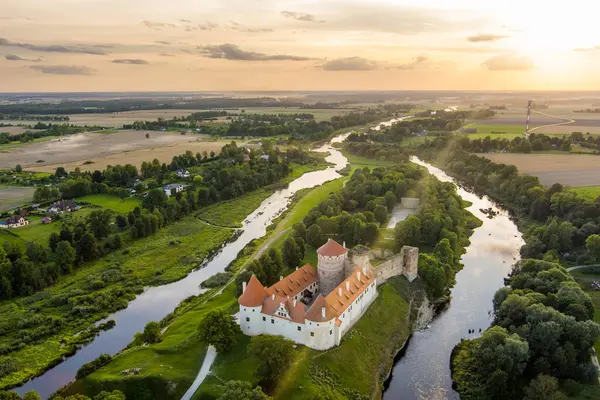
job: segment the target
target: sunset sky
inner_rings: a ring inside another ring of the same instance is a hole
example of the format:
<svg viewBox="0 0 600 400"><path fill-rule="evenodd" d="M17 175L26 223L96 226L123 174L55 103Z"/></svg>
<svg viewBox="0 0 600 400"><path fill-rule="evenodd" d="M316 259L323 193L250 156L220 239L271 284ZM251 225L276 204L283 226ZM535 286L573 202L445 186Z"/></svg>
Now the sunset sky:
<svg viewBox="0 0 600 400"><path fill-rule="evenodd" d="M86 0L0 0L0 92L25 91L262 90L387 90L418 89L543 90L600 90L600 37L595 2L575 0L554 5L546 1L421 0L417 1L390 0Z"/></svg>

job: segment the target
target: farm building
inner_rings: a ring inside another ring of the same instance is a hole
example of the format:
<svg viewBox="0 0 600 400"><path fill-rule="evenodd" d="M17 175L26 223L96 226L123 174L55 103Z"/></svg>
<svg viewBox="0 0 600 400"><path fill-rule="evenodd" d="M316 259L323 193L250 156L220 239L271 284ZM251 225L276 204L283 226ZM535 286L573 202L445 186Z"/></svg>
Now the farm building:
<svg viewBox="0 0 600 400"><path fill-rule="evenodd" d="M77 210L78 206L74 200L70 199L71 200L60 200L52 204L50 208L46 211L49 213L54 214L59 214L72 212Z"/></svg>
<svg viewBox="0 0 600 400"><path fill-rule="evenodd" d="M16 215L6 219L0 223L0 228L16 228L24 226L29 224L29 220L23 216L21 215Z"/></svg>
<svg viewBox="0 0 600 400"><path fill-rule="evenodd" d="M162 189L166 196L169 197L176 194L177 193L182 192L185 186L182 184L167 184L162 187Z"/></svg>

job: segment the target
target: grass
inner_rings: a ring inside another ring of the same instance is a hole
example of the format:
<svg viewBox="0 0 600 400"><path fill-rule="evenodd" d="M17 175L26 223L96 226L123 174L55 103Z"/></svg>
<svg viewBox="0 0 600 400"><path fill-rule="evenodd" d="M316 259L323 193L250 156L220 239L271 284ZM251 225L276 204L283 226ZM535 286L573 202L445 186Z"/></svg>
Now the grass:
<svg viewBox="0 0 600 400"><path fill-rule="evenodd" d="M107 316L108 310L103 310L91 313L85 317L73 316L69 305L57 305L53 300L61 296L67 296L75 290L94 296L110 293L118 293L112 296L114 302L121 301L126 305L133 295L145 286L162 284L183 278L196 264L187 264L183 256L193 254L200 259L204 258L208 251L220 246L223 242L231 237L231 229L212 227L192 217L188 217L166 227L154 235L134 242L127 249L127 255L123 251L115 252L97 261L85 265L72 274L59 279L56 284L39 293L10 302L6 301L0 303L0 312L3 324L13 325L35 312L45 316L53 316L63 318L66 322L56 334L45 338L38 344L32 344L10 354L21 366L20 370L0 379L0 388L22 382L46 369L49 364L63 356L70 348L70 344L79 342L75 334L86 330L91 323ZM101 289L95 289L89 283L99 278L104 270L118 262L123 272L122 281L107 284ZM11 330L0 338L0 346L11 343L22 333L17 330Z"/></svg>
<svg viewBox="0 0 600 400"><path fill-rule="evenodd" d="M279 187L279 184L277 185L263 188L256 190L241 197L205 207L198 215L199 218L213 225L236 228L242 227L242 223L249 213L253 211ZM327 163L323 162L305 165L291 164L292 172L279 183L289 183L307 172L326 168Z"/></svg>
<svg viewBox="0 0 600 400"><path fill-rule="evenodd" d="M200 304L186 310L185 317L175 319L164 334L162 342L152 345L135 347L125 351L114 357L113 361L76 384L75 391L94 394L102 390L109 390L118 389L123 391L128 398L137 398L141 388L151 389L153 398L171 399L180 398L191 384L200 368L206 352L206 345L200 342L197 335L197 328L199 323L208 312L215 310L223 310L232 312L237 305L234 285L229 285L223 293L210 299L205 303ZM124 378L120 371L134 368L141 368L141 374ZM240 346L246 346L243 337Z"/></svg>
<svg viewBox="0 0 600 400"><path fill-rule="evenodd" d="M340 346L324 352L318 351L302 346L297 349L292 363L280 378L273 394L274 399L350 398L359 394L370 397L380 392L383 378L389 369L395 352L410 334L410 323L408 294L414 289L403 277L396 277L378 289L379 295L369 309L356 325L345 335ZM211 373L196 392L193 399L218 399L222 384L229 380L246 380L253 384L257 383L254 373L259 362L246 354L249 338L241 338L237 345L229 354L218 354Z"/></svg>
<svg viewBox="0 0 600 400"><path fill-rule="evenodd" d="M465 125L464 128L476 128L478 133L472 134L468 134L469 138L483 138L491 134L498 134L502 138L511 139L518 136L524 137L524 126L518 125L490 125L475 123L470 123L472 124ZM460 129L457 131L460 132Z"/></svg>
<svg viewBox="0 0 600 400"><path fill-rule="evenodd" d="M95 194L93 195L89 195L76 199L79 201L84 201L108 209L112 210L121 214L125 214L132 210L137 206L141 206L141 200L137 198L133 197L126 198L122 199L116 196L105 194Z"/></svg>
<svg viewBox="0 0 600 400"><path fill-rule="evenodd" d="M590 201L595 201L599 196L600 198L600 186L587 186L585 187L571 188L570 191L577 193L578 197L580 197Z"/></svg>
<svg viewBox="0 0 600 400"><path fill-rule="evenodd" d="M351 165L353 170L357 168L362 168L366 166L371 168L380 167L384 167L393 165L397 164L396 162L383 160L376 160L364 157L354 155L344 152L344 154L348 159L348 160Z"/></svg>

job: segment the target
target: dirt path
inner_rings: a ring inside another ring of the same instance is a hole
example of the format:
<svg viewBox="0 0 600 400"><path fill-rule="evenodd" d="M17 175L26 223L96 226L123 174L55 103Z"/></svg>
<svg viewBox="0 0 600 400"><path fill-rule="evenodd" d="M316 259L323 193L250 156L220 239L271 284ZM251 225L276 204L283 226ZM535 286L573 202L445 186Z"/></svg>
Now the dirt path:
<svg viewBox="0 0 600 400"><path fill-rule="evenodd" d="M555 116L538 111L534 110L532 110L533 112L549 117L558 119L563 120L562 122L551 124L544 125L536 127L529 129L529 133L531 133L541 128L545 128L557 126L566 125L575 123L575 120Z"/></svg>

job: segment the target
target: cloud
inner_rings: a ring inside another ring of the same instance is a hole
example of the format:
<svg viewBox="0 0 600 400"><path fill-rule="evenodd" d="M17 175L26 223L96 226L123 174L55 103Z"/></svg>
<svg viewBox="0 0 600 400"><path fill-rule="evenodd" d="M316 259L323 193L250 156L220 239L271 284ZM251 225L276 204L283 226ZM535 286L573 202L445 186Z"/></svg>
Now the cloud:
<svg viewBox="0 0 600 400"><path fill-rule="evenodd" d="M586 52L600 50L600 45L596 45L598 46L595 46L587 48L575 48L574 51L581 52Z"/></svg>
<svg viewBox="0 0 600 400"><path fill-rule="evenodd" d="M11 54L7 54L3 57L7 60L10 61L29 61L29 60L16 55Z"/></svg>
<svg viewBox="0 0 600 400"><path fill-rule="evenodd" d="M167 27L172 28L176 28L176 24L158 22L154 21L145 20L141 22L147 27L154 30L158 31L162 31L163 29L161 28L165 28Z"/></svg>
<svg viewBox="0 0 600 400"><path fill-rule="evenodd" d="M317 22L322 23L327 22L322 20L317 20L315 15L307 13L301 12L285 11L281 11L281 15L282 15L287 18L291 18L299 21L312 22Z"/></svg>
<svg viewBox="0 0 600 400"><path fill-rule="evenodd" d="M66 75L91 75L95 72L94 70L84 66L78 66L56 65L39 65L34 66L30 66L31 69L41 72L45 74Z"/></svg>
<svg viewBox="0 0 600 400"><path fill-rule="evenodd" d="M191 20L183 19L179 19L180 22L185 23L192 23L192 22Z"/></svg>
<svg viewBox="0 0 600 400"><path fill-rule="evenodd" d="M170 45L171 43L167 41L155 41L155 43L163 45Z"/></svg>
<svg viewBox="0 0 600 400"><path fill-rule="evenodd" d="M492 57L485 61L482 65L486 67L489 71L522 71L529 70L534 68L534 64L532 60L528 57L524 56L520 56L509 54L499 55Z"/></svg>
<svg viewBox="0 0 600 400"><path fill-rule="evenodd" d="M4 38L0 38L0 46L15 47L22 48L34 51L47 52L70 53L88 54L97 55L103 55L107 54L104 51L86 48L87 47L79 47L60 45L36 45L28 43L22 43L12 42Z"/></svg>
<svg viewBox="0 0 600 400"><path fill-rule="evenodd" d="M467 41L476 43L480 42L491 42L506 38L509 36L496 35L490 34L479 34L467 37Z"/></svg>
<svg viewBox="0 0 600 400"><path fill-rule="evenodd" d="M186 25L185 24L184 29L189 32L198 30L205 31L210 31L219 27L219 25L215 23L208 21L204 24L190 25Z"/></svg>
<svg viewBox="0 0 600 400"><path fill-rule="evenodd" d="M312 60L313 58L288 55L272 55L256 52L245 51L241 49L236 45L227 43L228 44L216 45L199 46L198 50L208 58L233 60L244 61L280 61L284 60L295 61L303 61Z"/></svg>
<svg viewBox="0 0 600 400"><path fill-rule="evenodd" d="M227 26L226 24L226 28L237 31L241 32L252 33L258 33L273 32L273 29L267 28L252 28L234 21L231 21Z"/></svg>
<svg viewBox="0 0 600 400"><path fill-rule="evenodd" d="M423 63L427 61L429 57L423 56L417 56L411 63L401 64L395 67L396 69L405 70L414 70L418 65Z"/></svg>
<svg viewBox="0 0 600 400"><path fill-rule="evenodd" d="M112 60L112 63L120 64L139 65L144 65L151 64L147 61L142 59L114 59L116 60Z"/></svg>
<svg viewBox="0 0 600 400"><path fill-rule="evenodd" d="M165 53L160 53L159 56L166 57L174 57L174 55L173 54Z"/></svg>
<svg viewBox="0 0 600 400"><path fill-rule="evenodd" d="M377 62L360 57L350 57L346 58L342 58L336 59L326 62L322 65L322 69L328 71L368 71L377 69L379 65Z"/></svg>

